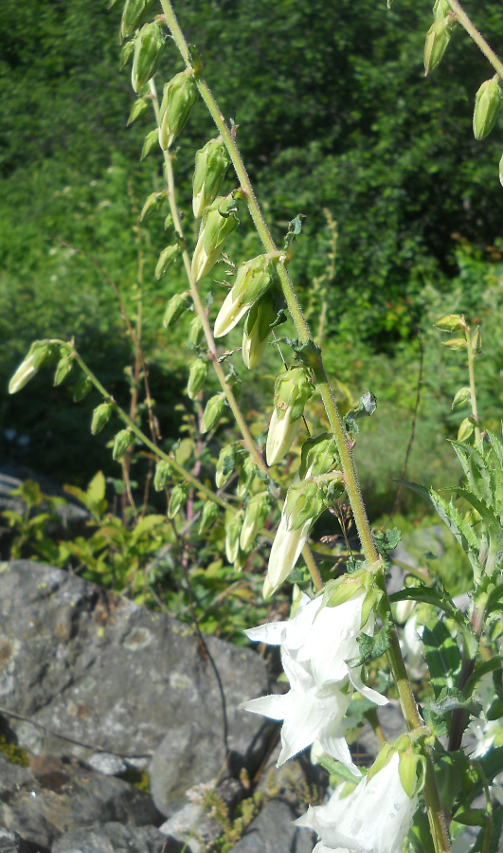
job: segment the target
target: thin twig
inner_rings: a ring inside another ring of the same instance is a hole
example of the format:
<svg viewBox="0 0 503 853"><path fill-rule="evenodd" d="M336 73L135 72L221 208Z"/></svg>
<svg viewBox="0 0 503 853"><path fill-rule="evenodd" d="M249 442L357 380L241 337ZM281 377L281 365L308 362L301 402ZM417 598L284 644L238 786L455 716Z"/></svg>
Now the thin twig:
<svg viewBox="0 0 503 853"><path fill-rule="evenodd" d="M386 524L389 524L398 510L400 502L403 481L405 477L410 454L414 442L417 419L420 403L422 380L423 371L424 349L420 335L418 339L420 350L420 358L415 406L412 420L409 440L404 459L399 479L399 483L396 498L389 518Z"/></svg>

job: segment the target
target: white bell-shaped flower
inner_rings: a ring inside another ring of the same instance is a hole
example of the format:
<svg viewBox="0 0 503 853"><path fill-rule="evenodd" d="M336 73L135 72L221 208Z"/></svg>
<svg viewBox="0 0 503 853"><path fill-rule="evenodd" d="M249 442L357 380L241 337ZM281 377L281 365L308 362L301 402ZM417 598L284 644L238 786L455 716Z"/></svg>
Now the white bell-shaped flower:
<svg viewBox="0 0 503 853"><path fill-rule="evenodd" d="M348 746L344 736L344 719L351 697L352 689L342 690L333 684L319 691L310 675L286 654L282 654L282 660L284 669L290 682L291 689L287 694L266 696L246 702L241 707L246 710L278 720L283 720L281 735L282 748L278 760L279 766L312 744L315 740L319 741L322 750L348 766L353 766Z"/></svg>
<svg viewBox="0 0 503 853"><path fill-rule="evenodd" d="M410 798L404 789L399 774L399 755L396 751L384 767L364 778L348 796L341 798L338 789L326 805L309 808L308 812L296 821L297 825L315 830L321 840L315 849L319 853L333 852L342 848L350 853L401 853L403 843L412 823L413 816L418 804L417 793Z"/></svg>

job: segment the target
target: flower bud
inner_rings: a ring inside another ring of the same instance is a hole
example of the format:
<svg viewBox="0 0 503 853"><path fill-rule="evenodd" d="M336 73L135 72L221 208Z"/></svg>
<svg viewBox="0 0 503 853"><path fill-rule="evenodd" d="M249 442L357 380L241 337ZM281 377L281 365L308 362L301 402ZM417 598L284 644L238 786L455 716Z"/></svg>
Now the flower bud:
<svg viewBox="0 0 503 853"><path fill-rule="evenodd" d="M471 336L471 347L473 356L480 354L482 348L480 328L481 327L477 326Z"/></svg>
<svg viewBox="0 0 503 853"><path fill-rule="evenodd" d="M113 410L111 403L103 403L94 409L92 418L91 429L91 433L94 435L98 434L103 428L110 418Z"/></svg>
<svg viewBox="0 0 503 853"><path fill-rule="evenodd" d="M257 473L257 468L251 455L248 455L242 464L236 492L237 497L242 498L249 489Z"/></svg>
<svg viewBox="0 0 503 853"><path fill-rule="evenodd" d="M226 406L225 394L222 392L209 399L204 410L201 426L201 433L204 434L208 432L214 428L224 413Z"/></svg>
<svg viewBox="0 0 503 853"><path fill-rule="evenodd" d="M467 348L467 342L465 338L454 338L456 339L451 339L447 341L443 341L442 344L449 348L452 352L461 352Z"/></svg>
<svg viewBox="0 0 503 853"><path fill-rule="evenodd" d="M213 523L216 519L218 515L218 505L213 501L206 501L203 507L199 528L199 535L203 534Z"/></svg>
<svg viewBox="0 0 503 853"><path fill-rule="evenodd" d="M439 21L452 14L452 10L448 0L436 0L433 9L434 20Z"/></svg>
<svg viewBox="0 0 503 853"><path fill-rule="evenodd" d="M236 207L232 193L226 197L217 197L213 203L208 207L203 217L196 246L192 260L192 274L196 283L210 272L217 260L226 237L238 226L239 220L235 214Z"/></svg>
<svg viewBox="0 0 503 853"><path fill-rule="evenodd" d="M235 563L238 556L240 544L240 536L243 519L243 512L241 511L231 517L226 523L226 528L225 551L228 562L231 564Z"/></svg>
<svg viewBox="0 0 503 853"><path fill-rule="evenodd" d="M159 144L163 150L168 150L182 130L188 118L191 109L197 99L197 88L189 69L180 72L168 83L164 87L159 119Z"/></svg>
<svg viewBox="0 0 503 853"><path fill-rule="evenodd" d="M313 387L307 368L299 367L288 371L277 377L275 384L275 407L269 427L266 445L266 459L269 466L281 461L290 448L298 431L305 404L313 393Z"/></svg>
<svg viewBox="0 0 503 853"><path fill-rule="evenodd" d="M438 66L443 56L451 38L453 26L453 19L450 17L445 17L434 22L427 33L424 49L424 67L426 76Z"/></svg>
<svg viewBox="0 0 503 853"><path fill-rule="evenodd" d="M93 385L92 382L87 375L82 374L74 387L73 396L74 402L79 402L86 397L88 393L92 390Z"/></svg>
<svg viewBox="0 0 503 853"><path fill-rule="evenodd" d="M154 192L148 196L142 209L140 216L140 222L144 221L154 214L159 208L166 196L166 192Z"/></svg>
<svg viewBox="0 0 503 853"><path fill-rule="evenodd" d="M165 45L165 37L160 26L155 22L144 24L139 32L136 33L134 40L134 53L132 71L132 85L133 89L136 93L140 92L143 88L154 75L158 67Z"/></svg>
<svg viewBox="0 0 503 853"><path fill-rule="evenodd" d="M54 381L54 386L59 386L69 374L73 367L73 360L67 352L66 350L61 350L61 357L58 363L55 374Z"/></svg>
<svg viewBox="0 0 503 853"><path fill-rule="evenodd" d="M433 325L441 331L453 332L461 330L466 328L466 324L462 315L454 314L446 315L441 318L435 323Z"/></svg>
<svg viewBox="0 0 503 853"><path fill-rule="evenodd" d="M122 16L120 30L121 38L125 39L132 35L143 17L154 4L155 0L126 0Z"/></svg>
<svg viewBox="0 0 503 853"><path fill-rule="evenodd" d="M301 461L299 469L299 477L303 480L309 477L321 475L328 473L336 467L340 465L340 459L334 439L329 433L323 433L317 437L307 439L302 446L301 453Z"/></svg>
<svg viewBox="0 0 503 853"><path fill-rule="evenodd" d="M270 500L267 492L263 492L252 497L246 507L243 524L241 529L240 538L240 547L243 552L249 551L258 532L264 527L270 512Z"/></svg>
<svg viewBox="0 0 503 853"><path fill-rule="evenodd" d="M247 314L243 328L242 351L243 362L248 369L252 369L258 365L266 348L271 331L271 326L275 322L277 315L270 291L267 291L260 299L256 301Z"/></svg>
<svg viewBox="0 0 503 853"><path fill-rule="evenodd" d="M234 285L229 292L220 310L215 322L214 333L215 337L221 337L227 334L239 321L244 315L270 287L274 279L274 268L268 255L260 255L255 258L242 264L238 268Z"/></svg>
<svg viewBox="0 0 503 853"><path fill-rule="evenodd" d="M196 219L200 218L206 209L215 199L223 182L230 159L221 136L211 140L203 148L196 153L193 186L193 211Z"/></svg>
<svg viewBox="0 0 503 853"><path fill-rule="evenodd" d="M141 161L147 157L148 155L158 143L158 132L156 128L155 130L151 131L146 135L142 149L140 160Z"/></svg>
<svg viewBox="0 0 503 853"><path fill-rule="evenodd" d="M134 41L128 41L122 48L120 57L120 61L119 70L121 71L127 64L131 58L133 54L134 50Z"/></svg>
<svg viewBox="0 0 503 853"><path fill-rule="evenodd" d="M207 360L198 357L192 364L189 371L189 377L187 387L187 394L192 401L196 399L206 379L208 372L208 364Z"/></svg>
<svg viewBox="0 0 503 853"><path fill-rule="evenodd" d="M479 141L485 138L493 128L502 102L503 95L500 86L499 76L497 75L481 84L476 94L475 105L473 119L473 130L475 139Z"/></svg>
<svg viewBox="0 0 503 853"><path fill-rule="evenodd" d="M134 437L130 429L126 428L118 432L115 437L112 454L114 460L119 462L123 460L129 448L134 443Z"/></svg>
<svg viewBox="0 0 503 853"><path fill-rule="evenodd" d="M399 776L402 787L411 801L417 793L419 785L418 774L420 773L422 765L422 759L420 755L416 754L410 750L403 750L399 752Z"/></svg>
<svg viewBox="0 0 503 853"><path fill-rule="evenodd" d="M191 322L189 328L189 342L197 346L201 341L203 337L204 333L202 323L199 316L195 316Z"/></svg>
<svg viewBox="0 0 503 853"><path fill-rule="evenodd" d="M499 162L499 177L501 185L503 186L503 154Z"/></svg>
<svg viewBox="0 0 503 853"><path fill-rule="evenodd" d="M461 423L458 430L457 441L462 442L467 441L472 435L474 431L474 424L469 418L465 418Z"/></svg>
<svg viewBox="0 0 503 853"><path fill-rule="evenodd" d="M27 356L19 366L10 380L8 390L11 395L22 389L38 371L41 367L52 359L56 355L57 350L54 344L47 340L33 342Z"/></svg>
<svg viewBox="0 0 503 853"><path fill-rule="evenodd" d="M178 244L174 244L165 248L161 253L155 268L155 277L158 281L167 271L170 268L179 252L179 248Z"/></svg>
<svg viewBox="0 0 503 853"><path fill-rule="evenodd" d="M191 297L189 291L186 291L181 294L175 294L168 302L163 320L163 324L164 328L168 328L180 318L188 309L191 304Z"/></svg>
<svg viewBox="0 0 503 853"><path fill-rule="evenodd" d="M459 407L468 403L471 405L471 391L469 387L463 387L457 391L454 397L452 405L452 409Z"/></svg>
<svg viewBox="0 0 503 853"><path fill-rule="evenodd" d="M220 452L216 467L215 480L217 488L221 489L225 484L235 470L237 462L237 457L242 454L243 450L238 444L232 443L223 447Z"/></svg>
<svg viewBox="0 0 503 853"><path fill-rule="evenodd" d="M156 465L154 477L154 488L156 492L162 491L166 486L171 476L173 470L171 464L166 460L159 460Z"/></svg>
<svg viewBox="0 0 503 853"><path fill-rule="evenodd" d="M188 485L185 483L175 485L172 491L170 497L168 512L167 514L169 519L173 519L188 500Z"/></svg>
<svg viewBox="0 0 503 853"><path fill-rule="evenodd" d="M138 118L146 112L148 108L148 101L144 98L139 98L134 103L130 114L127 123L127 127L131 124Z"/></svg>
<svg viewBox="0 0 503 853"><path fill-rule="evenodd" d="M292 484L288 490L285 506L285 514L289 530L296 530L302 527L306 521L313 521L318 518L327 506L324 493L322 489L314 479L309 479L300 483Z"/></svg>

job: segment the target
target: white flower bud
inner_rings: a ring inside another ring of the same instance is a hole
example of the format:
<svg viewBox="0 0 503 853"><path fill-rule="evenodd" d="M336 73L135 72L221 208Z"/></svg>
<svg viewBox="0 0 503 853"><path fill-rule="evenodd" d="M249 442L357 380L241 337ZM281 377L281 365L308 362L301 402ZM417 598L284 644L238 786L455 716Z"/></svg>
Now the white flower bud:
<svg viewBox="0 0 503 853"><path fill-rule="evenodd" d="M242 264L238 268L234 285L229 292L220 310L215 322L214 333L215 337L222 337L228 333L254 304L270 287L274 279L274 268L268 255L261 255Z"/></svg>
<svg viewBox="0 0 503 853"><path fill-rule="evenodd" d="M266 459L269 466L281 461L290 448L298 432L305 405L313 392L313 386L306 368L300 367L286 372L277 377L275 384L275 407L269 427L266 445Z"/></svg>
<svg viewBox="0 0 503 853"><path fill-rule="evenodd" d="M193 183L193 211L196 219L200 218L208 206L214 201L220 190L230 159L221 136L211 140L203 148L196 153L194 178Z"/></svg>
<svg viewBox="0 0 503 853"><path fill-rule="evenodd" d="M270 501L267 491L256 495L251 499L246 507L243 523L240 536L240 547L243 552L249 551L254 541L257 534L264 526L267 520L270 510Z"/></svg>
<svg viewBox="0 0 503 853"><path fill-rule="evenodd" d="M271 294L267 292L256 302L249 311L244 323L242 345L242 356L245 366L249 369L255 368L259 363L265 351L271 331L271 326L275 321L277 316Z"/></svg>
<svg viewBox="0 0 503 853"><path fill-rule="evenodd" d="M225 550L227 559L230 564L234 564L238 556L240 544L240 536L243 520L243 512L241 511L231 517L226 524L226 529Z"/></svg>
<svg viewBox="0 0 503 853"><path fill-rule="evenodd" d="M217 197L213 203L208 207L203 217L196 246L193 255L191 269L194 280L196 284L210 272L217 260L226 237L238 226L239 220L235 214L236 208L233 195L231 194L226 197Z"/></svg>

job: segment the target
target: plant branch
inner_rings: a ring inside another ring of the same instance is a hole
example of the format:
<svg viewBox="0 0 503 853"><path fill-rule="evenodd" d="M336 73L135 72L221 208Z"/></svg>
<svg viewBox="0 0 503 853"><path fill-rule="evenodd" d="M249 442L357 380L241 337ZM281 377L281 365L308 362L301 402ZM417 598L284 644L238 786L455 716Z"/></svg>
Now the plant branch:
<svg viewBox="0 0 503 853"><path fill-rule="evenodd" d="M503 80L503 64L474 25L457 0L448 0L449 4L456 15L456 18L477 45L499 75Z"/></svg>

